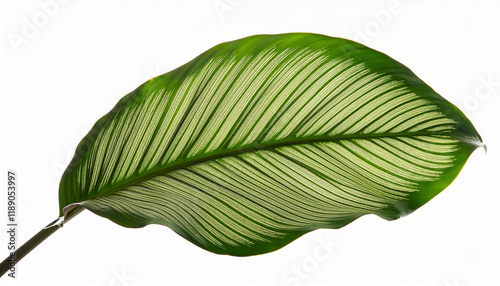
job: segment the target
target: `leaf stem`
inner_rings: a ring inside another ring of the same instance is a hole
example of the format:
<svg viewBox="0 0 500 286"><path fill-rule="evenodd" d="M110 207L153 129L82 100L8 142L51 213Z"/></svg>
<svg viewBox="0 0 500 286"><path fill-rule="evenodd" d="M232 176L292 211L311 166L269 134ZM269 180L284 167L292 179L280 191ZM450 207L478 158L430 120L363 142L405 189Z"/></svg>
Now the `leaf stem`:
<svg viewBox="0 0 500 286"><path fill-rule="evenodd" d="M7 271L21 260L25 256L47 238L55 232L61 227L55 224L60 220L56 219L36 234L14 252L9 255L4 261L0 263L0 277L4 275ZM68 222L71 219L85 209L79 206L74 208L65 215L64 223Z"/></svg>

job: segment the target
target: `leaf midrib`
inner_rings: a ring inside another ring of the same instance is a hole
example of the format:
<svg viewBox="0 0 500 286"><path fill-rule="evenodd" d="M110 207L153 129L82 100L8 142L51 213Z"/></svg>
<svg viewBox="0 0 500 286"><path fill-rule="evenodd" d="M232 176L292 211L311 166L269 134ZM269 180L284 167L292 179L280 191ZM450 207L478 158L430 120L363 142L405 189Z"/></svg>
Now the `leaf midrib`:
<svg viewBox="0 0 500 286"><path fill-rule="evenodd" d="M97 195L92 196L81 201L80 203L98 197L104 197L138 183L169 172L220 158L262 150L267 150L287 146L327 142L333 142L343 140L365 139L382 138L416 137L423 136L450 136L462 142L469 142L469 140L460 140L461 138L465 139L471 137L456 130L444 131L437 132L429 131L411 132L389 133L367 134L353 134L329 136L319 136L303 138L289 139L265 143L249 145L243 148L234 149L209 153L202 156L197 157L160 167L156 169L151 169L142 174L134 176L129 179L124 180L120 183L111 187Z"/></svg>

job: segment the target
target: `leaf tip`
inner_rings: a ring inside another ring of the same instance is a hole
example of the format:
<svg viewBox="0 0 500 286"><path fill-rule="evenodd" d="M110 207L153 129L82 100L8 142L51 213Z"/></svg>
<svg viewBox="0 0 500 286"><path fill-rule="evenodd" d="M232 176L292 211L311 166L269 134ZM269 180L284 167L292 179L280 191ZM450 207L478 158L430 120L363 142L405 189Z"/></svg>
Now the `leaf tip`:
<svg viewBox="0 0 500 286"><path fill-rule="evenodd" d="M481 142L480 146L479 147L483 149L486 155L487 153L487 145Z"/></svg>

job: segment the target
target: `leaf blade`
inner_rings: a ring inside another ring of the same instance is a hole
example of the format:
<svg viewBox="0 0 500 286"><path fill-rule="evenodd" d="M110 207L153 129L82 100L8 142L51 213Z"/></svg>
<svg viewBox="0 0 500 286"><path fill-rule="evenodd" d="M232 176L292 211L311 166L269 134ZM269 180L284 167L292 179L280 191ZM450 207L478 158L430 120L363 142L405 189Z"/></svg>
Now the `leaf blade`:
<svg viewBox="0 0 500 286"><path fill-rule="evenodd" d="M385 55L350 41L312 34L257 35L216 46L180 68L149 81L122 99L108 115L100 119L78 147L76 156L61 179L60 200L61 214L67 205L79 204L124 226L139 227L152 223L167 225L189 240L203 248L218 253L237 255L261 254L279 248L306 232L323 227L338 228L365 214L373 213L387 219L394 219L412 212L445 188L456 176L470 154L481 142L480 136L465 116L455 107L441 97L405 67Z"/></svg>

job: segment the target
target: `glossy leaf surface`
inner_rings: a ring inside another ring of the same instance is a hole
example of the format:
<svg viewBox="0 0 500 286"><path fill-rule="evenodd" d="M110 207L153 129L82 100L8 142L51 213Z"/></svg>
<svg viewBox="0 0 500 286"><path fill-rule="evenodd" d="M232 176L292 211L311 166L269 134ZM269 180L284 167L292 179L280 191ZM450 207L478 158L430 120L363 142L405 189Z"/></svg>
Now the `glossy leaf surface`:
<svg viewBox="0 0 500 286"><path fill-rule="evenodd" d="M105 116L99 120L77 148L76 154L63 176L60 186L60 209L62 215L73 206L82 206L125 227L142 227L148 224L164 224L200 247L216 253L236 255L254 255L276 250L305 233L320 228L339 228L366 214L373 214L391 220L410 213L428 201L451 183L475 148L482 145L480 136L465 116L418 78L407 68L384 54L348 40L312 34L256 35L218 45L177 69L148 81L124 98Z"/></svg>

